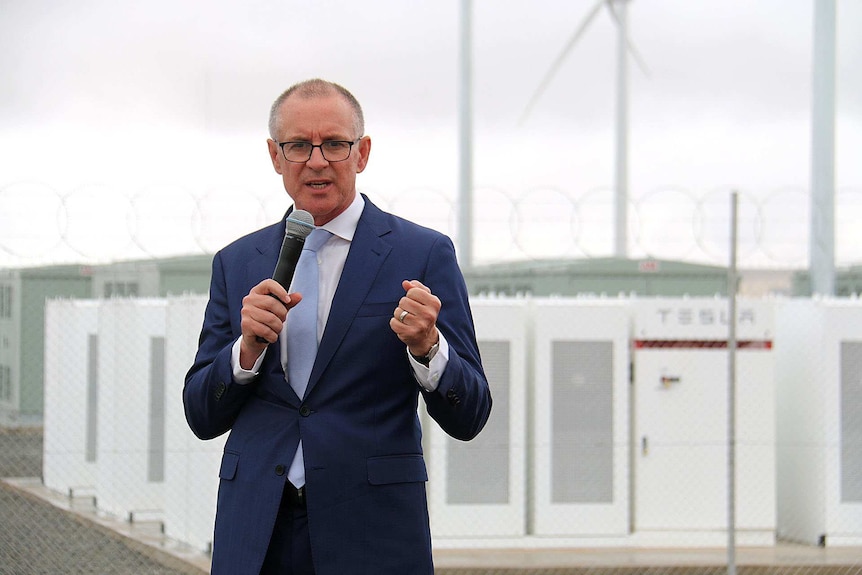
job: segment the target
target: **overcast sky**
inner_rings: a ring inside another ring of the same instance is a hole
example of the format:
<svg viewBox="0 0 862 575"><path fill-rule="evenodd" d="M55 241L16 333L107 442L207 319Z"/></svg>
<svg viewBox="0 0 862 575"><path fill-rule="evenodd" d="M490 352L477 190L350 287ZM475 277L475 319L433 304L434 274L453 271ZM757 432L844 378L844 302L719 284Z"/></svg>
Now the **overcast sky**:
<svg viewBox="0 0 862 575"><path fill-rule="evenodd" d="M289 204L267 157L266 118L271 101L291 83L317 75L344 84L362 101L373 146L369 167L359 178L359 188L380 205L457 237L454 201L457 194L459 0L182 1L52 0L0 0L0 266L212 252L241 234L278 219ZM741 257L748 266L795 267L807 265L811 138L811 76L814 0L632 0L629 5L629 35L649 70L630 65L630 254L725 264L728 192L734 188L742 193ZM473 0L475 262L542 256L603 256L612 253L611 210L614 162L616 27L608 11L601 11L523 124L518 121L544 74L596 1L592 0ZM862 172L862 39L862 1L837 0L838 32L836 187L838 191L838 264L862 260Z"/></svg>

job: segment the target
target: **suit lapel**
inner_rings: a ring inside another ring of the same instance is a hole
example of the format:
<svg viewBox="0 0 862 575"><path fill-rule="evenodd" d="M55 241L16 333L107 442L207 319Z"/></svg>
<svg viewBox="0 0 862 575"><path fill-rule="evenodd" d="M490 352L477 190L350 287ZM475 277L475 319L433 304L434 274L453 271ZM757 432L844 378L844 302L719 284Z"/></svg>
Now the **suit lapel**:
<svg viewBox="0 0 862 575"><path fill-rule="evenodd" d="M279 252L284 235L286 214L284 219L280 222L267 227L256 237L255 254L250 257L246 267L247 279L246 293L254 286L266 278L271 278L277 262Z"/></svg>
<svg viewBox="0 0 862 575"><path fill-rule="evenodd" d="M310 393L320 376L331 361L377 277L379 271L391 250L391 245L381 238L390 231L381 211L365 197L366 205L360 218L332 304L330 312L311 374L306 394Z"/></svg>

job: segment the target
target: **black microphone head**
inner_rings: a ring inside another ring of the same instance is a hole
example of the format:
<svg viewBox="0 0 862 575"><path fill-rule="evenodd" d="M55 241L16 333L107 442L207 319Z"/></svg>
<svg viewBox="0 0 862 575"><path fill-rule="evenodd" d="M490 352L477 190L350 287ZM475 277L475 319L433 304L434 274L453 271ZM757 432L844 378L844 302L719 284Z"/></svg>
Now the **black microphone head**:
<svg viewBox="0 0 862 575"><path fill-rule="evenodd" d="M288 215L286 223L286 233L295 236L305 239L315 227L313 217L309 212L302 210L294 210Z"/></svg>

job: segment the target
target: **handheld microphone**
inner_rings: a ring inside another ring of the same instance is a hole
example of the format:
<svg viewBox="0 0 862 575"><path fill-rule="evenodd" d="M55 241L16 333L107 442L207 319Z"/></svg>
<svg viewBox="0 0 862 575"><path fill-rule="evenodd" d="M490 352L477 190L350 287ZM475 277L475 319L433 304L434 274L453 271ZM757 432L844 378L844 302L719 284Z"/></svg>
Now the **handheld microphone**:
<svg viewBox="0 0 862 575"><path fill-rule="evenodd" d="M285 288L289 289L306 238L315 227L313 217L309 212L302 210L294 210L288 216L286 222L286 231L280 251L277 263L273 273L272 278ZM257 342L262 343L270 343L265 339L257 335Z"/></svg>
<svg viewBox="0 0 862 575"><path fill-rule="evenodd" d="M315 227L313 217L309 212L302 210L294 210L286 219L286 231L277 262L272 278L285 288L289 289L306 238Z"/></svg>

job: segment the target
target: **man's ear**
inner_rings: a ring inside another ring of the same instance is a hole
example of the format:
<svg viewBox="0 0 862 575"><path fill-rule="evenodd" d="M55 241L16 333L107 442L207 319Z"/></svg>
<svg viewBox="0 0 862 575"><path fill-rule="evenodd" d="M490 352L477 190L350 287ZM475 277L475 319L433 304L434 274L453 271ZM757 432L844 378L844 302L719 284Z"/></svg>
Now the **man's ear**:
<svg viewBox="0 0 862 575"><path fill-rule="evenodd" d="M278 174L282 174L280 163L280 159L281 151L278 145L275 141L271 139L267 139L267 144L269 153L274 169Z"/></svg>
<svg viewBox="0 0 862 575"><path fill-rule="evenodd" d="M357 163L357 173L363 172L367 164L370 155L371 145L371 140L369 136L365 136L356 144L357 152L359 152L359 159Z"/></svg>

